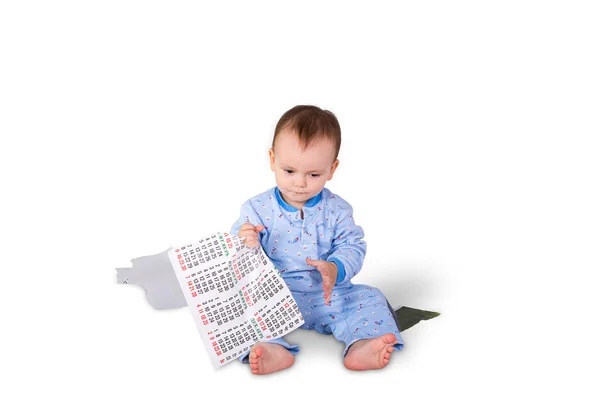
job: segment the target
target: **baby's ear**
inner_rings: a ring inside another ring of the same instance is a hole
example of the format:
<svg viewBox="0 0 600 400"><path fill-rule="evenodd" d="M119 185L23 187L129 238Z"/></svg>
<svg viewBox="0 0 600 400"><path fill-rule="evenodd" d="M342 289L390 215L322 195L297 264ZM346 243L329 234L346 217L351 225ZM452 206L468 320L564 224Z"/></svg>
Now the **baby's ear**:
<svg viewBox="0 0 600 400"><path fill-rule="evenodd" d="M273 148L270 148L269 150L269 154L270 166L272 171L275 171L274 163L275 161L274 151Z"/></svg>
<svg viewBox="0 0 600 400"><path fill-rule="evenodd" d="M333 177L334 173L339 165L339 159L336 159L332 165L328 179L329 180L331 180Z"/></svg>

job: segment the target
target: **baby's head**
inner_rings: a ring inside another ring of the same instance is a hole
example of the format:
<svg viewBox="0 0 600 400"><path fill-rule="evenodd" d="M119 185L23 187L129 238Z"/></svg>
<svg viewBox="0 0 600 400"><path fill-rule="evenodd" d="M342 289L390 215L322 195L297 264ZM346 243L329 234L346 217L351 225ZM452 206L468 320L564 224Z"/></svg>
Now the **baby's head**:
<svg viewBox="0 0 600 400"><path fill-rule="evenodd" d="M276 126L272 146L269 152L271 169L275 172L276 183L284 200L289 204L300 209L306 201L320 193L327 181L331 180L339 162L337 158L341 143L341 132L339 122L333 113L314 106L304 105L299 105L287 111L280 119Z"/></svg>

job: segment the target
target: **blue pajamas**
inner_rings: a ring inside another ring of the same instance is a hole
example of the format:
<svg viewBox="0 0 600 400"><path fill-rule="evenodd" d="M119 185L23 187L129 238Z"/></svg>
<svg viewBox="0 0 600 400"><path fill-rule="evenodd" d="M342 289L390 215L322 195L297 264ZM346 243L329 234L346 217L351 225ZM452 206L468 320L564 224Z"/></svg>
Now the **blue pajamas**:
<svg viewBox="0 0 600 400"><path fill-rule="evenodd" d="M350 280L361 270L366 252L363 229L354 223L352 207L343 199L324 188L321 193L308 201L302 209L304 219L298 209L284 202L276 187L246 201L242 207L240 218L232 227L231 234L237 235L242 224L247 223L266 226L259 236L262 247L287 284L305 320L302 329L312 329L323 334L330 334L346 344L344 356L351 344L358 340L378 337L392 332L398 341L394 349L401 350L403 344L393 311L385 297L378 289L365 285L354 285ZM330 306L324 304L321 275L316 268L305 264L307 258L325 260L338 264L338 279L333 289ZM273 341L284 346L294 354L298 352L298 347L289 345L281 338ZM247 354L239 359L247 360Z"/></svg>

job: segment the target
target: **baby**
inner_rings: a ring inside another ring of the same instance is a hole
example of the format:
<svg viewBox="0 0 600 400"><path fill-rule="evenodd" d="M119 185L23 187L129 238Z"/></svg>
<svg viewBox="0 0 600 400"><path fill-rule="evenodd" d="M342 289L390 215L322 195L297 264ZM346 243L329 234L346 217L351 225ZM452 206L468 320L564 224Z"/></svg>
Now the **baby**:
<svg viewBox="0 0 600 400"><path fill-rule="evenodd" d="M297 106L285 112L277 124L269 154L271 170L275 173L276 187L254 197L243 204L239 220L232 226L231 233L242 237L249 246L261 245L287 284L304 318L303 329L312 329L323 334L332 334L346 345L343 355L345 367L352 370L383 369L389 362L392 350L402 350L403 344L394 312L380 290L366 285L354 284L350 280L361 270L366 251L363 229L354 223L352 206L324 187L327 181L331 180L339 164L338 155L341 143L341 130L337 119L333 113L314 106ZM299 351L298 346L288 344L282 337L268 342L261 342L253 346L249 353L239 358L242 362L249 363L253 374L269 374L288 368L294 363L294 355Z"/></svg>

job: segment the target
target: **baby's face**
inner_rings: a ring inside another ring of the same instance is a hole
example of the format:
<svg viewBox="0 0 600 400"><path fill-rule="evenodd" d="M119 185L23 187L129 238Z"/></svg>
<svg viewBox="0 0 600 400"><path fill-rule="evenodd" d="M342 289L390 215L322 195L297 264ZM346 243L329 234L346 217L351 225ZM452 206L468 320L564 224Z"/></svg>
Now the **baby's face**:
<svg viewBox="0 0 600 400"><path fill-rule="evenodd" d="M306 201L320 193L327 181L331 179L340 161L335 160L335 147L329 140L323 139L315 141L303 151L295 133L284 129L277 137L274 149L269 150L271 168L275 173L276 183L285 201L300 210Z"/></svg>

